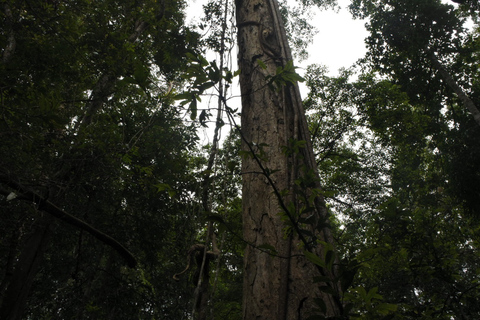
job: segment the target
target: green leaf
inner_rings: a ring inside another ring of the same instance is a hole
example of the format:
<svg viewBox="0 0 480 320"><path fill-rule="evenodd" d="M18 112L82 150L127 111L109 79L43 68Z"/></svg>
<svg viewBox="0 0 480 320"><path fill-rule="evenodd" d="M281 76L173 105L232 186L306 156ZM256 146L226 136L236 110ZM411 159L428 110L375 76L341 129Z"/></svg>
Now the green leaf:
<svg viewBox="0 0 480 320"><path fill-rule="evenodd" d="M233 172L235 169L237 165L237 162L233 161L228 161L227 165L227 169L231 172L229 173L233 173Z"/></svg>
<svg viewBox="0 0 480 320"><path fill-rule="evenodd" d="M140 86L145 87L146 87L149 74L149 72L147 68L138 60L136 60L134 66L134 76L135 80Z"/></svg>
<svg viewBox="0 0 480 320"><path fill-rule="evenodd" d="M323 267L321 268L326 268L326 264L324 260L319 257L315 254L312 253L308 251L305 251L304 254L307 259L308 260L318 266Z"/></svg>
<svg viewBox="0 0 480 320"><path fill-rule="evenodd" d="M333 250L327 250L325 259L327 266L328 270L332 270L333 264L335 260L335 254Z"/></svg>
<svg viewBox="0 0 480 320"><path fill-rule="evenodd" d="M208 82L203 82L198 88L199 92L203 92L208 89L214 86L215 84L215 82L211 81L206 81Z"/></svg>
<svg viewBox="0 0 480 320"><path fill-rule="evenodd" d="M202 110L202 112L201 112L199 117L199 121L202 126L207 127L206 121L208 117L207 116L207 112L206 110Z"/></svg>
<svg viewBox="0 0 480 320"><path fill-rule="evenodd" d="M326 304L324 300L320 298L314 298L314 301L315 305L319 307L320 309L324 314L327 313L327 308Z"/></svg>
<svg viewBox="0 0 480 320"><path fill-rule="evenodd" d="M188 92L183 92L185 93L178 94L173 96L173 99L176 100L187 100L189 101L194 99L194 95L193 94Z"/></svg>
<svg viewBox="0 0 480 320"><path fill-rule="evenodd" d="M383 297L382 296L377 294L378 288L379 287L375 287L371 289L370 289L365 299L366 301L370 301L374 298L379 299L383 299Z"/></svg>
<svg viewBox="0 0 480 320"><path fill-rule="evenodd" d="M231 71L227 70L225 74L224 78L228 83L232 83L232 81L233 75Z"/></svg>
<svg viewBox="0 0 480 320"><path fill-rule="evenodd" d="M319 289L321 291L332 295L336 295L336 293L334 289L330 286L326 285L327 286L320 286Z"/></svg>
<svg viewBox="0 0 480 320"><path fill-rule="evenodd" d="M212 61L210 64L210 68L208 68L208 76L210 80L212 80L213 83L215 83L219 82L221 74L219 69L216 63L216 61Z"/></svg>
<svg viewBox="0 0 480 320"><path fill-rule="evenodd" d="M367 293L364 287L361 286L354 289L354 291L356 291L360 296L360 297L363 301L367 301Z"/></svg>
<svg viewBox="0 0 480 320"><path fill-rule="evenodd" d="M384 303L380 303L382 304L377 305L375 309L378 312L383 315L387 315L391 313L396 312L398 308L398 306L394 304Z"/></svg>
<svg viewBox="0 0 480 320"><path fill-rule="evenodd" d="M341 276L340 279L342 291L347 291L347 290L351 285L352 284L356 274L358 267L353 269L344 271Z"/></svg>
<svg viewBox="0 0 480 320"><path fill-rule="evenodd" d="M190 104L188 109L190 112L190 118L191 120L195 120L197 115L197 99L193 99Z"/></svg>
<svg viewBox="0 0 480 320"><path fill-rule="evenodd" d="M267 69L267 67L265 63L259 59L256 60L256 61L259 66L263 69L265 69L263 70Z"/></svg>
<svg viewBox="0 0 480 320"><path fill-rule="evenodd" d="M158 184L157 184L154 186L158 189L156 190L160 192L162 191L171 189L170 185L162 183Z"/></svg>
<svg viewBox="0 0 480 320"><path fill-rule="evenodd" d="M249 158L253 158L253 153L250 151L242 150L241 149L238 153L240 157L244 159Z"/></svg>
<svg viewBox="0 0 480 320"><path fill-rule="evenodd" d="M197 57L190 52L186 52L185 54L188 59L192 61L197 61Z"/></svg>
<svg viewBox="0 0 480 320"><path fill-rule="evenodd" d="M167 194L168 192L170 198L174 197L176 195L176 191L169 185L164 183L159 183L161 184L156 184L155 187L156 187L158 192L167 191Z"/></svg>

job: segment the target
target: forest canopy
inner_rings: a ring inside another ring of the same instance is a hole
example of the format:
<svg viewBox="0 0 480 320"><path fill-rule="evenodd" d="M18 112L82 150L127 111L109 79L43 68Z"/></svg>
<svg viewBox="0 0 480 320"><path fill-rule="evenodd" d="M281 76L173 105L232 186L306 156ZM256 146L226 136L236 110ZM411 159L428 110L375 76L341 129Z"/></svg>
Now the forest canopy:
<svg viewBox="0 0 480 320"><path fill-rule="evenodd" d="M5 1L0 6L0 319L243 319L242 312L255 312L258 303L243 298L257 280L286 261L298 261L321 273L290 274L278 280L293 292L299 280L314 286L319 294L300 303L310 307L301 319L480 319L480 222L480 8L478 1L402 0L352 0L348 8L354 18L366 19L366 56L331 77L320 60L299 76L292 60L305 58L314 28L309 22L316 7L335 13L335 0L278 1L282 23L274 19L274 0L259 0L255 7L273 14L265 19L236 21L249 1L205 0L201 18L189 23L186 18L189 1L176 0L96 1L85 0ZM258 100L246 104L250 93L260 93L273 105L285 102L295 104L296 82L303 82L308 92L303 101L306 133L294 128L297 139L287 139L277 148L287 161L281 163L292 177L284 189L271 152L272 142L256 140L260 132L284 139L282 126L290 127L287 116L265 127L250 127L248 121L267 116L268 110L250 114ZM270 206L273 211L261 217L282 222L278 243L249 222L245 207ZM272 203L244 198L255 173ZM265 25L285 25L283 39ZM294 249L281 247L284 239L293 239ZM242 95L243 107L233 97ZM205 129L210 136L207 141L201 137ZM284 48L288 40L294 54ZM271 292L268 299L283 292ZM236 92L239 81L243 92Z"/></svg>

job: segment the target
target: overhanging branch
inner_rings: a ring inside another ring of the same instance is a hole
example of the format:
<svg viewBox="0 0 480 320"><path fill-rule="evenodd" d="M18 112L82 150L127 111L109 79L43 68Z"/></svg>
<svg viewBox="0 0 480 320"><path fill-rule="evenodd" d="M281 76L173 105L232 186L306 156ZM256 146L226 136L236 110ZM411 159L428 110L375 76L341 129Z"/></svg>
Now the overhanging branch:
<svg viewBox="0 0 480 320"><path fill-rule="evenodd" d="M136 268L137 262L132 253L116 240L104 233L98 230L89 224L83 221L61 209L37 193L29 189L13 179L9 176L4 174L0 174L0 182L15 190L18 195L18 199L27 201L31 201L37 205L39 210L43 211L77 228L87 232L105 244L111 247L121 255L125 260L130 268Z"/></svg>

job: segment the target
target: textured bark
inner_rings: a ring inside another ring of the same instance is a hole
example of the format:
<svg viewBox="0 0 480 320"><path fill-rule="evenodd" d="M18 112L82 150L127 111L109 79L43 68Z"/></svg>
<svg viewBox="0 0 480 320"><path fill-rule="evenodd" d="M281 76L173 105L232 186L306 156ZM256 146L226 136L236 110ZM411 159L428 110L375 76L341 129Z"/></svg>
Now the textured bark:
<svg viewBox="0 0 480 320"><path fill-rule="evenodd" d="M238 31L240 81L242 97L242 135L244 139L242 149L249 152L251 145L257 153L263 152L262 165L270 170L279 170L270 176L277 190L293 190L294 180L300 176L302 167L317 171L301 99L296 85L288 85L274 91L266 85L266 77L274 75L278 66L284 66L291 58L282 21L275 0L245 0L237 2L236 14ZM318 291L319 284L313 284L313 277L328 274L305 259L301 241L295 236L285 236L285 224L280 215L279 199L274 193L270 182L262 172L256 159L246 157L242 164L243 186L243 231L245 239L250 245L246 248L244 261L245 267L243 302L243 319L306 319L314 307L313 298L321 297L327 306L327 316L339 315L341 307L333 298ZM289 144L290 139L306 141L306 147L302 149L300 154L287 157L281 149ZM316 198L316 216L318 221L327 214L322 198ZM257 247L267 244L276 248L278 256L270 255ZM327 241L332 241L329 231L325 230L317 238ZM321 248L313 247L308 250L321 256ZM295 195L291 192L284 202L295 201ZM261 60L266 68L259 65L257 60ZM320 187L317 180L316 187Z"/></svg>

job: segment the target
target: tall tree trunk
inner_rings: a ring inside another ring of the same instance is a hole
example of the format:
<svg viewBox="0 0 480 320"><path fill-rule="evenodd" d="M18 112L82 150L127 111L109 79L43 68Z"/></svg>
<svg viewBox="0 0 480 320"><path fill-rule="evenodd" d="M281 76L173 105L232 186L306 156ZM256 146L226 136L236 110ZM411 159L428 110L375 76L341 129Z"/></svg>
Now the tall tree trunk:
<svg viewBox="0 0 480 320"><path fill-rule="evenodd" d="M245 252L245 269L243 299L243 319L304 319L313 312L315 298L319 298L325 302L327 316L341 315L341 307L338 296L324 294L318 290L319 284L313 282L316 276L329 276L337 292L338 288L334 283L332 274L308 261L302 253L306 250L322 257L322 248L302 241L300 233L286 233L285 217L280 214L289 202L294 202L297 212L290 212L290 218L299 211L299 200L294 191L295 181L308 173L315 175L314 188L319 188L318 174L305 116L297 85L292 83L272 89L266 82L274 76L278 67L285 67L292 58L276 0L236 0L236 14L238 33L240 80L242 99L242 124L243 150L258 153L259 157L246 157L242 163L243 185L243 234L249 245ZM322 197L315 198L315 222L326 221L326 211ZM287 157L284 149L293 141L305 141L305 147ZM319 232L313 225L310 231L317 233L317 239L333 243L331 236L327 228ZM288 195L280 201L278 193L272 192L272 185L279 191L289 190ZM261 248L275 247L276 254L270 254Z"/></svg>
<svg viewBox="0 0 480 320"><path fill-rule="evenodd" d="M37 223L38 227L26 243L24 249L19 257L10 282L6 291L0 310L0 319L7 320L20 320L24 312L27 299L35 277L38 271L48 245L51 233L52 218L48 216L39 219Z"/></svg>
<svg viewBox="0 0 480 320"><path fill-rule="evenodd" d="M472 101L464 91L458 84L442 63L437 59L436 55L432 53L431 56L431 60L433 65L439 72L445 82L454 92L458 97L464 106L471 114L474 119L479 126L480 124L480 112L473 101Z"/></svg>

